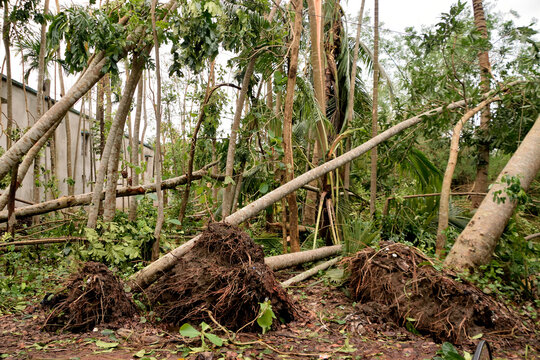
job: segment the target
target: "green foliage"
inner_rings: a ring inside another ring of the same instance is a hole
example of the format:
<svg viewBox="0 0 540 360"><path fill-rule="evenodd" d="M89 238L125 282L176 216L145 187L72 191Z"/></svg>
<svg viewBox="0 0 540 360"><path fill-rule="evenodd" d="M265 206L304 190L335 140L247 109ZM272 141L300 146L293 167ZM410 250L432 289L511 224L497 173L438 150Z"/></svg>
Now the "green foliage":
<svg viewBox="0 0 540 360"><path fill-rule="evenodd" d="M434 357L433 360L471 360L472 358L471 354L465 351L463 357L451 343L445 342L441 345L441 350L437 351L437 355L440 355Z"/></svg>
<svg viewBox="0 0 540 360"><path fill-rule="evenodd" d="M272 326L273 321L276 317L272 309L272 306L270 300L266 300L266 301L259 304L260 308L259 313L257 319L257 323L261 328L264 335Z"/></svg>
<svg viewBox="0 0 540 360"><path fill-rule="evenodd" d="M118 23L118 12L110 12L105 9L90 9L80 6L73 6L56 15L47 17L51 21L47 36L47 42L54 48L59 47L61 41L66 41L65 60L66 67L71 73L80 72L86 67L93 49L96 52L104 51L106 56L109 60L102 72L118 72L117 62L124 56L124 48L127 44L126 31L124 27Z"/></svg>
<svg viewBox="0 0 540 360"><path fill-rule="evenodd" d="M509 201L516 202L521 205L526 203L530 199L526 193L521 186L520 178L516 176L503 175L499 183L505 186L504 190L498 190L493 193L493 201L498 203L498 204L502 203L504 204L508 197ZM507 195L503 195L503 191ZM493 184L489 187L493 186Z"/></svg>
<svg viewBox="0 0 540 360"><path fill-rule="evenodd" d="M182 336L190 338L200 338L201 342L201 348L191 348L192 351L197 352L208 350L212 347L207 344L206 340L210 341L215 347L221 347L227 340L220 337L212 333L213 329L206 322L201 322L200 326L201 330L200 331L196 329L191 325L187 323L183 324L180 328L179 331Z"/></svg>

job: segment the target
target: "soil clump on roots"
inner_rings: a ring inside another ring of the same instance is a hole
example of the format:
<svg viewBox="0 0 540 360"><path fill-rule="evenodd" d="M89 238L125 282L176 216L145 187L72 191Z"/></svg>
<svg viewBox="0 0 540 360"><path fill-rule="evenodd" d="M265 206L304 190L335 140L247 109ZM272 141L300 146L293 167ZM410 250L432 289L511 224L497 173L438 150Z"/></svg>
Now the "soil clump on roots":
<svg viewBox="0 0 540 360"><path fill-rule="evenodd" d="M123 282L103 264L95 262L86 262L79 271L71 276L66 282L63 289L55 295L50 294L41 302L44 307L53 309L44 323L44 329L48 331L63 330L74 332L90 331L98 324L110 324L114 327L120 326L123 320L133 317L137 312L135 305L124 289Z"/></svg>
<svg viewBox="0 0 540 360"><path fill-rule="evenodd" d="M276 317L285 322L293 321L297 316L297 310L285 291L276 280L273 273L264 262L264 255L262 247L258 245L244 232L237 227L219 223L209 224L207 229L189 252L181 258L172 270L167 272L150 287L146 293L155 313L165 323L176 328L187 322L197 326L201 321L212 322L208 312L222 325L232 330L237 330L243 327L245 330L256 329L257 325L255 321L259 313L260 307L259 303L269 300Z"/></svg>
<svg viewBox="0 0 540 360"><path fill-rule="evenodd" d="M482 334L484 339L495 336L524 335L530 331L523 324L523 318L487 295L473 285L463 280L457 282L455 274L445 270L437 270L432 261L416 249L402 244L383 242L379 251L367 247L349 259L350 281L350 289L360 311L375 317L379 321L397 324L431 336L437 341L449 341L455 344L468 344L475 335ZM378 314L373 314L374 308Z"/></svg>

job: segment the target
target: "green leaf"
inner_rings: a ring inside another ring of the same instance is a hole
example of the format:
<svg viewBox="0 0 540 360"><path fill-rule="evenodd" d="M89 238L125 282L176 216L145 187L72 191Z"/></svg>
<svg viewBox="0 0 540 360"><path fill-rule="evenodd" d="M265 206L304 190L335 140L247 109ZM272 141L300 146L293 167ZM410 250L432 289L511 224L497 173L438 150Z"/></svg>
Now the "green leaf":
<svg viewBox="0 0 540 360"><path fill-rule="evenodd" d="M262 183L259 188L259 192L262 194L266 194L268 192L269 186L267 183Z"/></svg>
<svg viewBox="0 0 540 360"><path fill-rule="evenodd" d="M132 356L136 357L141 358L145 356L146 355L146 351L147 350L143 349L139 351Z"/></svg>
<svg viewBox="0 0 540 360"><path fill-rule="evenodd" d="M101 340L97 340L95 344L99 347L103 349L110 349L115 348L120 344L117 342L105 342Z"/></svg>
<svg viewBox="0 0 540 360"><path fill-rule="evenodd" d="M259 316L257 320L258 325L262 328L263 334L272 327L273 319L277 319L272 309L272 307L270 301L266 301L262 303L260 303L260 309Z"/></svg>
<svg viewBox="0 0 540 360"><path fill-rule="evenodd" d="M208 340L209 340L215 345L219 347L221 347L223 344L224 340L218 336L210 333L206 333L205 336Z"/></svg>
<svg viewBox="0 0 540 360"><path fill-rule="evenodd" d="M194 327L187 323L186 323L181 326L180 330L179 330L181 335L186 337L193 338L200 336L201 333L196 329Z"/></svg>
<svg viewBox="0 0 540 360"><path fill-rule="evenodd" d="M483 334L484 333L481 333L477 334L470 338L473 340L474 340L482 338Z"/></svg>
<svg viewBox="0 0 540 360"><path fill-rule="evenodd" d="M226 176L224 182L225 185L231 184L234 185L235 183L235 182L232 178L231 176Z"/></svg>
<svg viewBox="0 0 540 360"><path fill-rule="evenodd" d="M173 218L169 219L168 218L167 222L172 224L179 225L179 226L183 224L177 219Z"/></svg>

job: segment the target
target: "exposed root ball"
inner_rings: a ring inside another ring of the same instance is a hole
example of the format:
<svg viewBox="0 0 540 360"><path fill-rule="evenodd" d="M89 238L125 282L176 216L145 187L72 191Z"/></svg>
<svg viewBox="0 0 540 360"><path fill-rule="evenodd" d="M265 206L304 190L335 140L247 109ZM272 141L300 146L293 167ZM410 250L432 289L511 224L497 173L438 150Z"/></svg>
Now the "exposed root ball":
<svg viewBox="0 0 540 360"><path fill-rule="evenodd" d="M386 315L389 321L394 321L402 326L414 327L419 333L428 334L438 341L449 341L456 344L467 342L472 337L478 334L488 335L493 332L502 335L514 332L523 333L528 332L521 323L520 318L469 283L456 281L450 272L436 270L428 258L417 250L401 244L381 243L381 248L378 252L371 248L367 248L359 252L349 260L351 276L350 285L352 296L358 301L368 306L378 303L386 309L378 312Z"/></svg>
<svg viewBox="0 0 540 360"><path fill-rule="evenodd" d="M245 329L255 329L258 325L253 321L257 316L260 308L259 303L270 300L273 310L277 317L287 321L293 320L297 313L287 294L275 279L273 273L264 263L264 254L262 248L258 245L245 233L238 228L220 223L211 224L189 253L178 260L178 264L149 288L147 294L155 312L164 322L177 327L186 322L197 325L202 321L210 322L208 311L212 313L213 317L221 324L234 331L249 323L254 322Z"/></svg>
<svg viewBox="0 0 540 360"><path fill-rule="evenodd" d="M78 273L73 274L67 281L63 289L55 295L50 295L42 302L43 306L53 308L44 325L44 329L49 331L64 330L75 332L81 332L92 330L96 325L106 323L117 323L126 318L131 317L136 314L136 308L132 301L125 292L121 280L116 276L103 264L94 262L87 262Z"/></svg>

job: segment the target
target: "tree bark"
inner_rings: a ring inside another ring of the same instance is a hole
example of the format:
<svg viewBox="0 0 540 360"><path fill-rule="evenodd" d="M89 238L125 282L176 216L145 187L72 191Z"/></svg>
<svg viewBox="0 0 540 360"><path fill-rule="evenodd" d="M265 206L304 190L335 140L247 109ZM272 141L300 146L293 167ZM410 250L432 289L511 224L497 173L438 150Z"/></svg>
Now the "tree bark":
<svg viewBox="0 0 540 360"><path fill-rule="evenodd" d="M270 192L226 218L224 222L234 225L238 225L249 218L256 215L260 211L280 200L290 193L298 189L312 181L332 171L357 158L379 144L406 129L420 122L427 117L436 115L441 113L445 110L452 110L465 105L465 101L461 100L447 105L430 110L400 123L381 133L368 141L346 153L315 168L301 175L284 185ZM131 276L132 288L139 288L143 289L156 280L162 273L167 271L174 266L176 260L190 250L199 238L199 235L155 261L143 269Z"/></svg>
<svg viewBox="0 0 540 360"><path fill-rule="evenodd" d="M302 32L302 18L303 0L294 0L292 3L295 13L293 29L293 35L290 48L289 68L284 108L283 131L283 144L286 182L292 181L294 177L294 165L292 141L292 124L294 97L298 64L298 57L300 40ZM300 245L298 227L298 209L295 192L291 192L287 197L289 209L289 230L291 252L296 252L300 251Z"/></svg>
<svg viewBox="0 0 540 360"><path fill-rule="evenodd" d="M372 111L372 137L377 136L378 130L378 93L379 71L378 53L379 51L379 13L378 0L375 0L374 9L374 46L373 69L373 88ZM373 218L376 208L377 184L377 149L375 146L371 152L371 161L370 184L370 213Z"/></svg>
<svg viewBox="0 0 540 360"><path fill-rule="evenodd" d="M156 125L155 163L156 173L156 190L158 201L158 209L156 225L154 235L154 242L152 248L152 260L156 260L159 258L160 246L160 241L161 231L164 219L164 211L162 185L162 177L161 168L162 164L161 153L161 77L160 68L159 45L156 26L156 12L157 0L153 0L151 9L152 27L155 54L156 68L156 90L157 96L155 109Z"/></svg>
<svg viewBox="0 0 540 360"><path fill-rule="evenodd" d="M139 159L140 141L139 136L141 119L142 115L143 89L145 85L144 76L141 76L137 89L137 101L136 110L131 141L131 180L132 185L135 186L139 185L139 177L138 173L139 163ZM131 221L135 221L137 216L137 208L138 206L137 201L134 197L130 202L128 219Z"/></svg>
<svg viewBox="0 0 540 360"><path fill-rule="evenodd" d="M486 192L488 188L489 154L490 150L489 129L489 123L491 118L490 107L486 106L482 111L480 119L480 125L478 129L478 151L477 172L472 192ZM488 50L479 52L478 56L480 71L480 88L483 93L490 91L490 81L491 69ZM472 0L475 26L483 39L488 39L488 35L486 22L482 0ZM474 196L472 199L472 207L477 208L480 204L483 198Z"/></svg>
<svg viewBox="0 0 540 360"><path fill-rule="evenodd" d="M330 267L338 263L341 259L341 257L337 257L315 266L281 283L282 287L286 288L294 284L305 280L319 273L319 271L325 270Z"/></svg>
<svg viewBox="0 0 540 360"><path fill-rule="evenodd" d="M452 179L457 161L459 149L459 142L462 129L465 123L475 115L479 111L488 106L491 102L500 100L500 98L497 97L485 100L472 109L466 112L456 124L453 130L450 148L449 158L443 179L440 198L438 223L436 247L436 255L440 257L443 250L446 245L446 236L444 232L448 226L450 196ZM479 196L482 198L485 196Z"/></svg>
<svg viewBox="0 0 540 360"><path fill-rule="evenodd" d="M313 76L313 83L315 96L320 113L324 116L326 115L326 99L324 83L324 64L325 60L323 42L323 25L322 0L308 0L308 9L310 28L311 50L310 54ZM326 134L323 122L317 122L317 131L312 160L315 167L318 166L319 161L327 151L326 140ZM306 225L314 225L316 217L317 201L318 194L313 192L309 192L306 197L305 205L302 222ZM315 179L310 185L316 187L318 184Z"/></svg>
<svg viewBox="0 0 540 360"><path fill-rule="evenodd" d="M99 169L97 173L93 199L92 200L93 206L89 208L87 227L92 228L96 227L99 209L101 201L101 193L104 185L105 177L108 166L108 162L114 146L116 142L118 133L123 131L125 123L133 97L136 86L142 73L144 61L142 56L135 55L132 64L132 70L127 82L114 119L111 126L104 150ZM149 50L144 53L148 54Z"/></svg>
<svg viewBox="0 0 540 360"><path fill-rule="evenodd" d="M492 256L498 240L502 234L508 221L512 215L517 203L508 197L507 186L502 180L503 176L519 178L523 190L527 190L540 169L540 120L540 115L523 141L497 178L496 182L491 188L467 226L459 236L444 262L445 266L452 268L459 271L480 266L489 262ZM501 198L505 198L504 202L498 203L494 197L498 194Z"/></svg>

